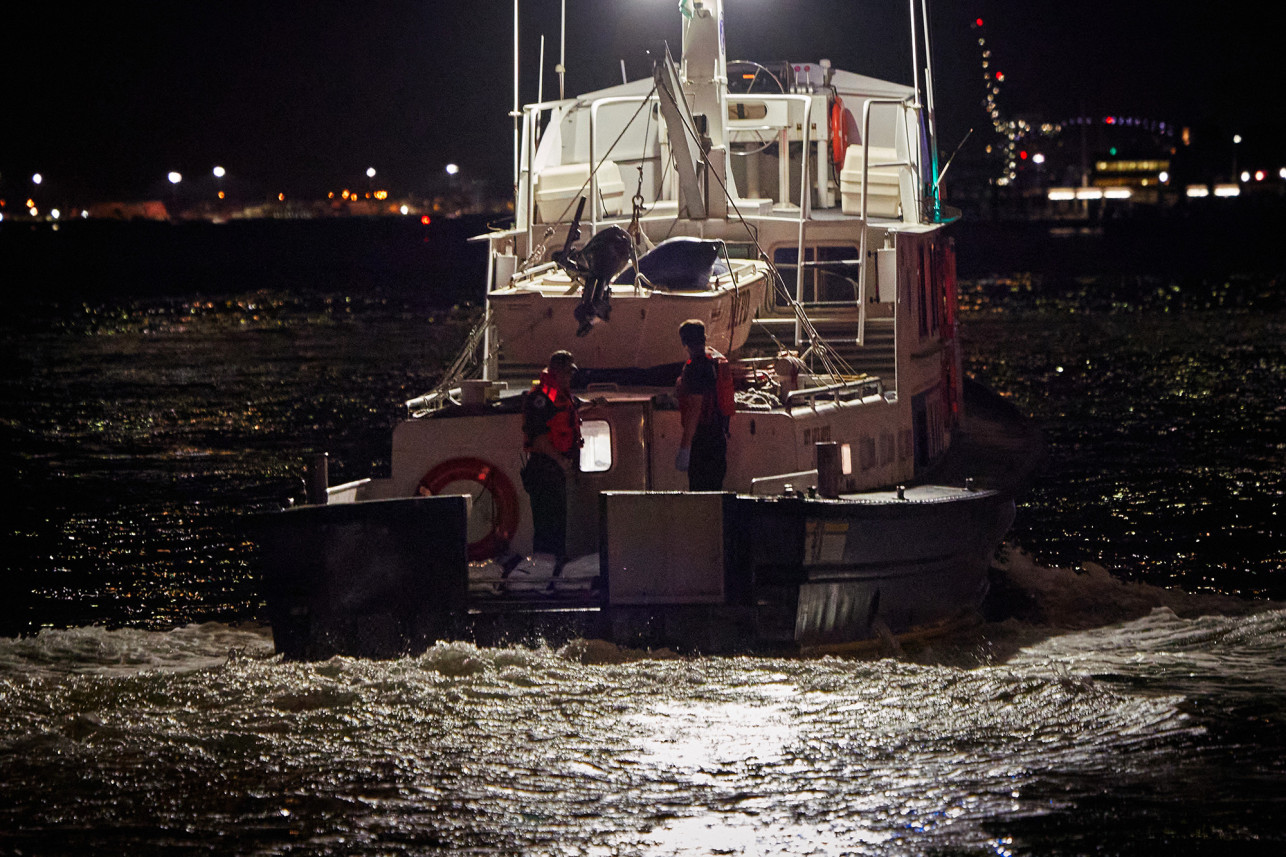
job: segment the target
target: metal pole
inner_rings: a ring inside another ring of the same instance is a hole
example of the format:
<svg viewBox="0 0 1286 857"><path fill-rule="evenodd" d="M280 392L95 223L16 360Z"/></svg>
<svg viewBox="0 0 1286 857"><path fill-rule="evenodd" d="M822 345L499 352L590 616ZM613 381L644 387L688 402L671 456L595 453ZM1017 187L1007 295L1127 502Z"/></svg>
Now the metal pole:
<svg viewBox="0 0 1286 857"><path fill-rule="evenodd" d="M543 87L545 39L544 33L540 36L538 84L537 103L543 103Z"/></svg>
<svg viewBox="0 0 1286 857"><path fill-rule="evenodd" d="M939 180L939 155L937 142L936 115L933 87L932 55L928 6L928 0L922 0L922 13L925 47L925 67L926 101L929 121L928 126L930 138L931 180L933 207L933 219L937 220L941 212Z"/></svg>
<svg viewBox="0 0 1286 857"><path fill-rule="evenodd" d="M565 12L566 2L564 0L561 4L560 35L560 56L558 68L559 82L559 96L560 100L565 99L565 92L564 88L565 78L565 49L566 37L565 32L566 16Z"/></svg>
<svg viewBox="0 0 1286 857"><path fill-rule="evenodd" d="M511 114L513 121L514 158L513 167L513 184L516 189L519 178L520 143L519 124L519 0L514 0L513 15L513 55L514 59L513 80L513 104Z"/></svg>
<svg viewBox="0 0 1286 857"><path fill-rule="evenodd" d="M912 62L914 97L916 103L920 103L920 80L918 56L918 45L916 37L916 13L915 0L908 0L909 6L909 20L912 55Z"/></svg>
<svg viewBox="0 0 1286 857"><path fill-rule="evenodd" d="M328 454L324 452L315 454L306 467L305 482L306 502L311 505L326 505L328 501Z"/></svg>

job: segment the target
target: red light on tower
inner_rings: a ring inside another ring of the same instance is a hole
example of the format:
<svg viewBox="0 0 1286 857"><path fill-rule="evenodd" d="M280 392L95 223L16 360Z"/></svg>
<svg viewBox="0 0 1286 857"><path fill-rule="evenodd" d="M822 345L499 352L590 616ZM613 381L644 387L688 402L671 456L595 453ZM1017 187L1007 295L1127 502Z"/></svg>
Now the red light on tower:
<svg viewBox="0 0 1286 857"><path fill-rule="evenodd" d="M980 17L975 19L974 25L976 28L980 28L984 26L984 20Z"/></svg>
<svg viewBox="0 0 1286 857"><path fill-rule="evenodd" d="M420 221L423 225L428 226L431 222L431 217L426 214L421 216Z"/></svg>
<svg viewBox="0 0 1286 857"><path fill-rule="evenodd" d="M1026 150L1022 150L1019 154L1020 160L1028 160L1028 153Z"/></svg>

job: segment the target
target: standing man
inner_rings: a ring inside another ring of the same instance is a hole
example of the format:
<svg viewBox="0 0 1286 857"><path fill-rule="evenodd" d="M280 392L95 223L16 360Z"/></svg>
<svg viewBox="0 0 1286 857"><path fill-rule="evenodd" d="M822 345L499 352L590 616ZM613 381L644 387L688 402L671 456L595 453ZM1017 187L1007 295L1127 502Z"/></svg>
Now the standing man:
<svg viewBox="0 0 1286 857"><path fill-rule="evenodd" d="M727 371L720 372L720 364L726 364L725 358L713 349L706 346L705 325L699 320L687 320L679 327L679 337L689 356L678 381L677 393L683 432L679 450L676 457L676 469L687 472L691 491L722 491L726 468L728 418L722 401L731 399L731 377Z"/></svg>
<svg viewBox="0 0 1286 857"><path fill-rule="evenodd" d="M577 401L571 393L572 380L577 370L572 353L562 350L553 353L536 386L526 395L523 413L524 450L528 457L521 474L523 485L530 497L533 525L533 551L553 554L555 564L554 575L559 574L566 559L567 494L566 479L568 471L578 467L579 451L582 444Z"/></svg>

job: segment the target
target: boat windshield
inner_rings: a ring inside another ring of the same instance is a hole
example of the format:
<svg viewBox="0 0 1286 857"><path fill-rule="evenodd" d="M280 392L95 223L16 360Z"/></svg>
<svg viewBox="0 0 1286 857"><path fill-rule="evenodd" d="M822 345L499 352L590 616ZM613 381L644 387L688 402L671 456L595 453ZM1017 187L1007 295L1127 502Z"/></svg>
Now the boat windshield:
<svg viewBox="0 0 1286 857"><path fill-rule="evenodd" d="M812 246L804 248L803 275L800 284L799 302L804 305L853 304L859 300L860 250L854 245ZM794 285L800 265L797 246L778 247L773 254L773 261L785 283ZM789 303L787 296L778 292L775 299L777 307Z"/></svg>

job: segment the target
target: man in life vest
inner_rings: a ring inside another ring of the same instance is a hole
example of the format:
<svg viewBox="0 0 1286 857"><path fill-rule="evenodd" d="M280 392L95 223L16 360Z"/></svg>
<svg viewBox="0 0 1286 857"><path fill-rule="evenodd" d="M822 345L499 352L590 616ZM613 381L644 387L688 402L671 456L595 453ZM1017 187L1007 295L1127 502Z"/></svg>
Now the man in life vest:
<svg viewBox="0 0 1286 857"><path fill-rule="evenodd" d="M568 471L579 468L579 448L583 445L577 401L570 391L576 368L572 353L558 350L550 358L538 381L525 398L523 413L524 450L528 458L521 474L523 484L530 498L534 533L533 548L534 552L551 554L555 562L555 575L560 571L566 558L567 494L566 480Z"/></svg>
<svg viewBox="0 0 1286 857"><path fill-rule="evenodd" d="M683 431L679 450L676 456L676 469L688 472L690 491L722 491L727 468L726 459L729 418L734 407L731 371L726 359L712 348L706 346L705 325L699 320L687 320L679 327L679 337L689 355L679 379L676 394L678 400Z"/></svg>

